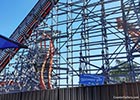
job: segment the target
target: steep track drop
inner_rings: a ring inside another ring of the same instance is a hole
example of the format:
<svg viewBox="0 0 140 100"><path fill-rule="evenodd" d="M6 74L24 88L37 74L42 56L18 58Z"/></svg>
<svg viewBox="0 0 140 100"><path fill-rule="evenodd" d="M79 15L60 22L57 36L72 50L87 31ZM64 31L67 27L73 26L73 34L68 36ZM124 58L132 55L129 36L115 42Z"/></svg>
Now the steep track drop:
<svg viewBox="0 0 140 100"><path fill-rule="evenodd" d="M36 28L43 20L49 13L50 11L53 7L58 1L59 0L39 0L37 3L25 18L21 23L16 29L10 37L10 39L11 39L17 42L24 44L27 39L29 38L32 33L32 30ZM0 73L3 70L12 58L18 51L19 49L17 48L15 49L9 50L9 49L1 51L0 54Z"/></svg>

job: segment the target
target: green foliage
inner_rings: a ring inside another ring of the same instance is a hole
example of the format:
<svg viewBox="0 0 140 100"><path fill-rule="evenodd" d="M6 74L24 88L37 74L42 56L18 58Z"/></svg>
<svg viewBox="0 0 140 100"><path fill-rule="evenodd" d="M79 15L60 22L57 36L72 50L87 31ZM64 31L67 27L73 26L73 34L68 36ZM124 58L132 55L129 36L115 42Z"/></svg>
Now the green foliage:
<svg viewBox="0 0 140 100"><path fill-rule="evenodd" d="M127 63L124 62L126 61L116 60L116 65L120 65L118 68L110 71L110 75L112 75L117 76L112 78L112 79L119 82L129 82L131 78L129 77L130 71L130 67L129 63L125 62ZM137 66L136 62L135 64L134 62L133 67L136 68ZM123 76L124 75L124 77L120 77Z"/></svg>

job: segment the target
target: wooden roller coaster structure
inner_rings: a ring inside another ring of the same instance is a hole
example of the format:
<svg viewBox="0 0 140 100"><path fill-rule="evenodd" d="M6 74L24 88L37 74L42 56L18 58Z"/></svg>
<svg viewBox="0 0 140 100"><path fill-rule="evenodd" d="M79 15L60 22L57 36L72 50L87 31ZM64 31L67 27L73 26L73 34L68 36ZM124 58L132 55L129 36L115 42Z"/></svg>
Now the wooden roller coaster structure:
<svg viewBox="0 0 140 100"><path fill-rule="evenodd" d="M37 3L25 18L21 23L16 29L10 37L10 39L11 39L19 43L25 44L25 42L31 35L33 30L38 27L38 26L49 13L50 11L53 7L58 1L59 0L39 0ZM20 49L16 48L11 50L6 50L6 51L4 50L0 52L0 72L2 71L14 56L19 50Z"/></svg>
<svg viewBox="0 0 140 100"><path fill-rule="evenodd" d="M38 26L45 18L49 13L54 6L55 5L57 4L58 0L39 0L33 8L21 23L16 29L10 37L10 39L15 41L16 42L20 43L25 44L25 41L30 37L33 32L34 29L38 27ZM48 79L48 88L51 88L51 75L52 71L53 55L54 55L53 51L54 47L53 45L53 41L49 35L45 35L42 37L49 38L50 40L50 44L49 49L47 53L43 63L42 66L40 74L40 81L41 89L46 89L46 86L44 81L44 77L43 72L44 74L45 67L48 61L49 61ZM9 49L0 51L0 73L5 68L10 61L19 50L19 48L12 48L14 49ZM9 85L18 84L20 83L15 83L12 81L8 81L4 82L0 82L0 86Z"/></svg>

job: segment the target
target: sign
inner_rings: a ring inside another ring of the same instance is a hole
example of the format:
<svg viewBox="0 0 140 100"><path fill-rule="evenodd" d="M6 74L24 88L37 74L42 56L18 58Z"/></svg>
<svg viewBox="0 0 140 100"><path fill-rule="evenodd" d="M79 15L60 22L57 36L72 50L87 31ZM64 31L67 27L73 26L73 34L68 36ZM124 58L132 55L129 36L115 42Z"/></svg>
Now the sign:
<svg viewBox="0 0 140 100"><path fill-rule="evenodd" d="M104 83L105 77L101 75L89 74L82 74L80 75L80 79L79 83L85 85L89 86L96 85L103 85Z"/></svg>

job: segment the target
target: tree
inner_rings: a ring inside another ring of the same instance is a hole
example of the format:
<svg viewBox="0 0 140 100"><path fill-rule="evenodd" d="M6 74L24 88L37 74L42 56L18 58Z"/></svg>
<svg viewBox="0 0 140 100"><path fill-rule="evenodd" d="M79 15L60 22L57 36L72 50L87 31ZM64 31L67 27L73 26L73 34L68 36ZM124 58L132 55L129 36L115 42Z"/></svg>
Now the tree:
<svg viewBox="0 0 140 100"><path fill-rule="evenodd" d="M110 75L114 77L112 79L118 82L127 82L131 81L130 73L131 71L130 70L130 66L128 62L124 63L126 62L122 60L123 61L120 60L116 60L116 65L121 65L119 67L110 71ZM139 67L138 66L136 63L135 63L133 63L133 67L134 69ZM137 78L135 79L139 79L139 75L134 76Z"/></svg>

